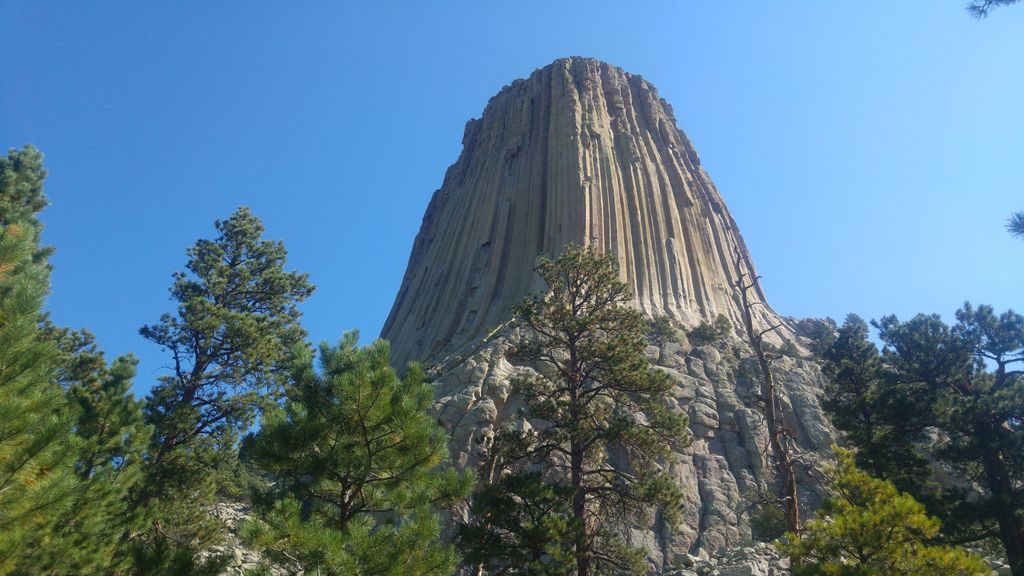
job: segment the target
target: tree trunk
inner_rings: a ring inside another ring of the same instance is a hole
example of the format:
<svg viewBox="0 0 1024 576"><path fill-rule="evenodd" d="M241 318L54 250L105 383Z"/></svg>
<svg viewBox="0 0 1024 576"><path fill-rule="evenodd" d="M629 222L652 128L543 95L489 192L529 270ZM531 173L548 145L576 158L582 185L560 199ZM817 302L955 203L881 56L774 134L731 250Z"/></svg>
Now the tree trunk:
<svg viewBox="0 0 1024 576"><path fill-rule="evenodd" d="M996 502L996 514L999 527L1000 539L1007 556L1007 561L1013 571L1013 576L1024 576L1024 524L1012 505L1013 487L1005 462L999 452L993 448L991 442L987 442L983 454L983 460L987 481L993 498Z"/></svg>
<svg viewBox="0 0 1024 576"><path fill-rule="evenodd" d="M573 516L577 523L575 537L577 576L590 576L591 569L589 547L587 541L586 508L586 499L582 484L583 468L583 453L575 444L571 448L571 481L573 492L572 510Z"/></svg>
<svg viewBox="0 0 1024 576"><path fill-rule="evenodd" d="M583 487L584 465L584 455L583 443L575 434L569 439L570 463L570 477L573 497L572 502L572 514L577 524L574 538L577 569L577 576L591 576L591 559L588 541L588 527L586 523L586 494ZM570 376L568 386L570 399L569 412L573 422L578 422L580 418L580 394L583 388L583 379L579 361L578 336L570 335L568 344ZM576 308L576 298L573 302L574 312Z"/></svg>

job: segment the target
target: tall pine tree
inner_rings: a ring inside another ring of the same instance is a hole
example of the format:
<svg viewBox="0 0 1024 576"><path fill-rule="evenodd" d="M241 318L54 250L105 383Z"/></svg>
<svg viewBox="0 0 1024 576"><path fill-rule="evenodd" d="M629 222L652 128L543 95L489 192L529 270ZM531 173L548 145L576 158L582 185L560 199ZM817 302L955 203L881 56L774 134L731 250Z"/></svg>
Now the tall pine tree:
<svg viewBox="0 0 1024 576"><path fill-rule="evenodd" d="M525 405L525 416L536 426L527 432L506 432L496 440L495 454L513 474L538 469L539 487L525 486L521 494L550 494L545 485L569 497L569 507L564 511L566 532L557 537L573 549L569 561L577 575L643 573L643 557L613 525L623 526L656 508L668 523L676 521L681 491L663 469L672 447L681 448L689 442L685 414L670 410L662 400L674 383L661 372L654 370L644 354L646 326L643 316L631 306L632 295L620 279L612 257L572 245L558 259L543 261L536 270L548 287L546 292L525 300L515 308L515 316L528 335L515 356L542 368L532 377L520 379L515 386ZM466 544L473 546L501 541L508 547L525 539L507 531L508 518L496 517L488 503L502 505L502 500L490 496L474 500L475 523ZM498 550L492 561L511 573L533 573L516 564L521 552L507 553ZM551 566L544 573L559 573ZM549 531L553 524L538 527Z"/></svg>
<svg viewBox="0 0 1024 576"><path fill-rule="evenodd" d="M55 543L60 527L57 523L73 505L77 486L73 465L79 446L72 435L73 417L59 388L53 380L57 354L54 345L41 337L37 323L44 295L47 291L47 270L33 261L35 231L31 224L8 223L0 231L0 573L32 573L33 559L41 559Z"/></svg>
<svg viewBox="0 0 1024 576"><path fill-rule="evenodd" d="M45 573L36 569L55 547L62 545L60 521L74 506L78 484L73 465L81 445L72 434L73 419L60 388L54 380L58 357L56 345L41 334L39 323L42 304L49 287L49 272L45 260L46 252L38 246L39 230L34 213L47 204L42 192L43 169L40 154L30 146L0 159L0 574L32 574Z"/></svg>
<svg viewBox="0 0 1024 576"><path fill-rule="evenodd" d="M178 549L184 554L214 539L218 529L206 513L224 476L236 469L238 437L252 425L261 409L275 402L286 378L289 349L304 342L305 333L299 323L300 313L297 306L314 291L306 274L285 271L286 251L282 243L262 239L263 225L247 208L241 208L225 221L216 221L217 238L199 240L188 251L187 272L176 273L170 293L177 306L176 312L162 315L158 323L142 327L140 334L170 353L171 374L162 377L151 390L144 409L145 422L154 428L146 463L146 484L135 500L141 505L156 505L159 514L148 531L133 538L145 548L173 563ZM161 564L151 557L147 562Z"/></svg>
<svg viewBox="0 0 1024 576"><path fill-rule="evenodd" d="M36 309L34 330L27 325L31 314L14 311L2 315L10 331L17 327L23 344L3 346L9 356L0 363L13 370L24 363L32 368L18 375L35 383L20 390L8 388L4 406L14 406L17 416L1 417L8 426L16 427L21 418L37 420L34 433L28 427L19 434L12 427L4 437L9 448L46 430L62 447L46 448L42 435L36 439L37 459L51 453L53 460L45 466L54 486L60 485L63 491L53 505L34 508L30 521L21 522L9 533L30 542L10 565L15 573L46 574L81 574L118 573L130 565L128 549L121 536L138 527L147 510L132 506L129 495L140 486L142 453L149 433L141 421L141 405L129 391L136 361L128 355L108 366L90 332L58 328ZM5 305L31 307L40 293L46 293L49 267L47 259L53 249L39 246L40 224L36 214L48 204L42 188L46 175L41 154L29 145L0 159L0 225L4 228L5 242L24 261L0 267L11 283L5 295ZM0 517L17 518L18 506L0 506ZM31 506L31 496L17 501ZM21 493L14 487L8 495L15 496Z"/></svg>
<svg viewBox="0 0 1024 576"><path fill-rule="evenodd" d="M833 424L844 433L848 442L857 447L854 457L858 466L872 475L892 482L898 489L914 494L916 498L928 504L932 512L936 512L938 487L930 477L928 461L920 447L931 419L928 411L917 410L917 394L909 394L906 386L890 386L885 365L877 347L869 340L869 325L857 315L849 314L829 346L821 354L824 372L829 379L822 405L831 415Z"/></svg>

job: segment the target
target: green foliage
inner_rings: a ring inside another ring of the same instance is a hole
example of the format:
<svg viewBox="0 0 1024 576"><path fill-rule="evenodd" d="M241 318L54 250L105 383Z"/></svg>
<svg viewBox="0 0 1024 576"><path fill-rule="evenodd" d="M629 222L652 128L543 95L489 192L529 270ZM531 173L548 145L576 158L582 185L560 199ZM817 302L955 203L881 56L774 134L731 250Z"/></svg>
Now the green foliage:
<svg viewBox="0 0 1024 576"><path fill-rule="evenodd" d="M46 174L40 153L30 146L0 159L0 478L0 574L85 574L120 573L131 564L122 536L140 525L145 510L133 507L128 496L139 486L142 451L149 435L141 416L141 405L129 392L136 360L124 356L108 367L91 334L56 327L38 312L48 287L48 249L38 247L40 225L36 213L48 204L42 188Z"/></svg>
<svg viewBox="0 0 1024 576"><path fill-rule="evenodd" d="M247 524L243 538L280 562L302 565L306 572L327 575L448 575L456 568L456 556L440 539L440 520L432 508L451 504L467 495L474 477L442 469L448 457L447 437L427 412L433 400L433 390L418 367L413 364L401 379L390 366L390 347L384 340L361 349L357 346L358 334L350 331L336 347L320 345L320 372L314 370L313 353L299 345L284 410L267 416L259 433L246 443L245 455L275 480L272 490L261 497L263 520Z"/></svg>
<svg viewBox="0 0 1024 576"><path fill-rule="evenodd" d="M30 241L33 245L33 262L42 263L53 253L52 248L40 247L39 242L42 226L35 215L49 204L42 187L48 173L43 166L43 155L31 145L26 145L22 150L10 149L5 157L0 157L0 226L6 226L13 223L29 224Z"/></svg>
<svg viewBox="0 0 1024 576"><path fill-rule="evenodd" d="M241 208L225 221L216 221L217 239L201 239L188 250L187 273L176 273L170 292L178 306L175 314L162 314L159 324L143 326L139 334L170 352L172 371L152 388L144 409L145 421L154 428L147 465L147 482L137 501L158 507L159 534L180 546L201 545L217 532L205 511L226 473L237 468L237 441L240 434L250 427L261 409L273 404L286 377L288 350L304 341L297 305L314 291L305 274L285 271L286 250L281 243L262 239L263 225L247 208Z"/></svg>
<svg viewBox="0 0 1024 576"><path fill-rule="evenodd" d="M228 555L215 555L202 559L197 558L197 550L189 546L176 543L160 534L144 544L139 543L131 548L132 558L132 574L140 576L156 575L167 576L220 576L225 573L230 561Z"/></svg>
<svg viewBox="0 0 1024 576"><path fill-rule="evenodd" d="M193 562L195 549L184 546L165 537L137 539L138 530L154 520L170 527L167 517L154 514L154 506L137 498L144 486L143 461L151 430L143 422L142 405L130 392L136 361L127 355L108 365L90 332L56 327L39 312L48 288L50 250L39 247L40 225L36 213L48 204L42 188L46 174L40 152L29 146L0 159L0 574L185 574L220 573L211 562ZM197 517L206 515L200 505L185 500L176 506Z"/></svg>
<svg viewBox="0 0 1024 576"><path fill-rule="evenodd" d="M950 328L936 315L919 315L904 323L890 315L875 323L885 348L880 354L867 340L866 324L848 321L828 356L828 370L836 384L827 407L836 415L834 422L865 455L857 459L871 471L913 493L943 520L947 534L963 542L998 538L1015 573L1024 573L1024 405L1024 376L1013 366L1024 361L1024 317L1011 311L996 315L990 306L973 307L969 303L957 312L957 324ZM934 473L933 461L961 482L939 482Z"/></svg>
<svg viewBox="0 0 1024 576"><path fill-rule="evenodd" d="M649 329L653 335L663 341L672 341L677 339L679 335L678 331L672 323L671 319L664 315L655 315L649 322Z"/></svg>
<svg viewBox="0 0 1024 576"><path fill-rule="evenodd" d="M43 193L43 182L48 174L42 165L43 155L31 145L27 145L22 150L10 149L5 157L0 158L0 221L5 225L15 222L35 222L35 215L48 205L48 201ZM32 242L38 241L38 235L32 235Z"/></svg>
<svg viewBox="0 0 1024 576"><path fill-rule="evenodd" d="M922 448L930 416L916 406L918 388L892 386L879 351L869 339L868 324L853 313L847 317L830 347L822 353L823 367L829 379L822 405L831 415L833 424L846 434L846 439L857 448L856 464L871 474L894 483L897 488L911 493L934 508L938 487L931 481L928 463Z"/></svg>
<svg viewBox="0 0 1024 576"><path fill-rule="evenodd" d="M35 260L37 231L31 220L5 222L0 229L0 574L19 573L46 573L33 568L43 564L53 546L58 545L59 519L69 512L74 502L78 482L72 467L81 445L72 434L73 419L59 387L53 381L57 352L53 344L41 336L38 324L39 314L48 286L48 271L44 265Z"/></svg>
<svg viewBox="0 0 1024 576"><path fill-rule="evenodd" d="M39 247L40 225L36 213L48 204L42 190L46 174L40 153L31 146L0 159L0 574L50 574L69 570L84 573L109 566L113 546L106 528L107 515L97 500L117 484L93 472L96 481L83 475L82 463L97 450L86 434L72 434L82 425L76 425L76 416L55 380L62 361L55 342L40 326L42 302L49 288L49 266L46 259L51 250Z"/></svg>
<svg viewBox="0 0 1024 576"><path fill-rule="evenodd" d="M783 345L779 348L778 353L784 356L795 358L799 358L802 356L798 348L792 341L788 339L784 339Z"/></svg>
<svg viewBox="0 0 1024 576"><path fill-rule="evenodd" d="M673 384L664 374L652 368L644 354L646 325L641 315L629 306L631 295L619 278L612 258L572 245L556 260L543 260L536 270L549 287L546 293L524 301L515 307L516 319L530 334L517 351L516 357L548 368L515 383L515 391L523 398L525 416L536 426L524 432L507 431L499 436L489 456L499 479L504 471L539 470L541 486L531 488L499 481L492 490L518 489L504 498L485 492L473 503L475 537L463 542L508 543L507 549L489 545L496 555L492 560L512 573L534 573L518 566L519 559L536 557L536 546L516 550L512 547L532 540L510 529L516 522L509 514L526 513L507 506L508 498L524 501L523 506L544 507L553 494L569 494L570 507L551 511L560 517L530 530L564 531L552 538L557 551L572 541L574 572L583 576L596 573L642 573L642 558L613 527L627 524L625 520L659 507L668 524L676 521L681 498L679 488L657 463L670 457L670 448L685 446L689 440L684 414L668 409L662 399ZM553 555L543 574L573 569L561 553ZM469 548L467 555L481 557L481 551Z"/></svg>
<svg viewBox="0 0 1024 576"><path fill-rule="evenodd" d="M572 495L568 485L545 481L539 471L507 474L494 483L483 486L474 496L474 522L459 527L456 543L463 552L465 565L482 566L490 573L497 573L504 568L513 567L514 573L536 576L570 576L575 574L574 545L570 504Z"/></svg>
<svg viewBox="0 0 1024 576"><path fill-rule="evenodd" d="M806 345L813 355L820 358L832 345L836 338L837 326L835 321L829 317L822 319L803 319L797 322L797 326L799 331L802 336L806 337L809 341Z"/></svg>
<svg viewBox="0 0 1024 576"><path fill-rule="evenodd" d="M723 339L729 336L733 330L732 322L723 314L718 314L713 324L702 320L697 326L688 332L689 337L699 343L708 343Z"/></svg>
<svg viewBox="0 0 1024 576"><path fill-rule="evenodd" d="M959 576L986 575L991 571L983 560L956 548L929 544L939 533L940 521L927 515L923 506L908 495L900 492L889 482L877 479L856 468L853 453L837 449L838 464L832 471L832 494L818 511L818 517L807 524L801 535L789 534L787 540L778 544L781 551L793 559L793 576Z"/></svg>
<svg viewBox="0 0 1024 576"><path fill-rule="evenodd" d="M119 357L108 367L90 332L47 327L47 335L57 344L60 354L56 379L64 389L75 416L74 433L81 443L74 470L79 480L75 501L67 515L60 519L60 547L52 550L49 557L53 570L65 573L112 573L126 570L130 565L130 552L122 536L140 528L146 519L146 509L132 505L131 496L141 487L143 451L149 438L149 430L142 422L141 404L130 392L137 362L132 356Z"/></svg>
<svg viewBox="0 0 1024 576"><path fill-rule="evenodd" d="M698 342L710 342L717 339L717 332L712 324L702 320L697 326L688 332L689 338Z"/></svg>
<svg viewBox="0 0 1024 576"><path fill-rule="evenodd" d="M767 542L773 541L784 535L786 531L786 521L785 512L778 506L769 504L765 504L760 506L750 519L750 524L753 538L758 541Z"/></svg>
<svg viewBox="0 0 1024 576"><path fill-rule="evenodd" d="M732 333L733 329L732 323L725 315L720 313L716 317L714 324L714 328L718 340L728 336Z"/></svg>

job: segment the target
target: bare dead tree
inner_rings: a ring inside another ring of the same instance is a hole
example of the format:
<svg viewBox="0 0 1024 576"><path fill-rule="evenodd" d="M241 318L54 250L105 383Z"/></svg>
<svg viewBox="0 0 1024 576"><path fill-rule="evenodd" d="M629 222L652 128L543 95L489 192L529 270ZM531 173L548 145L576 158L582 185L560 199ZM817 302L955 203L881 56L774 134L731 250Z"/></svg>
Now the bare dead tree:
<svg viewBox="0 0 1024 576"><path fill-rule="evenodd" d="M754 276L746 270L745 261L738 249L735 254L734 263L736 278L735 286L740 297L745 331L749 342L755 354L762 377L761 394L765 403L764 413L770 447L777 467L783 479L783 494L780 500L784 503L785 516L788 530L799 534L801 527L799 497L797 490L795 463L791 436L785 428L782 421L782 402L771 367L772 360L764 350L764 337L781 326L777 323L760 330L755 326L752 310L754 306L760 305L761 301L752 301L749 295L749 290L756 287L760 276Z"/></svg>

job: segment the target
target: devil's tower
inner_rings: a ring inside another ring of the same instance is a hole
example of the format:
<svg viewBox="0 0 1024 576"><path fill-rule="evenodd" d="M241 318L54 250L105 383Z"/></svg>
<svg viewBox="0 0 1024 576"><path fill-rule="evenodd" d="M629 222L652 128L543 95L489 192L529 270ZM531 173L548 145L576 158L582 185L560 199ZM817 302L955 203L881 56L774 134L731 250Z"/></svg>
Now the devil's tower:
<svg viewBox="0 0 1024 576"><path fill-rule="evenodd" d="M507 319L511 306L535 288L532 271L540 255L556 256L567 243L592 244L616 255L621 271L644 310L690 324L722 313L738 322L739 314L732 285L735 253L750 261L736 226L687 137L677 127L671 108L646 80L594 59L568 58L556 62L505 88L489 102L481 119L467 123L461 158L448 170L443 185L432 198L415 243L403 283L381 336L391 340L397 361L431 359L481 337Z"/></svg>
<svg viewBox="0 0 1024 576"><path fill-rule="evenodd" d="M505 355L516 330L507 326L514 303L541 287L533 271L540 256L556 257L568 243L591 245L616 256L622 277L634 291L638 307L650 315L665 315L682 328L724 315L740 328L741 314L734 285L737 258L752 273L753 266L739 231L687 137L678 128L671 108L646 80L594 59L563 58L502 89L488 104L481 118L467 123L461 155L431 199L412 250L406 274L381 336L391 341L396 365L415 359L436 367L439 418L450 431L457 464L470 465L496 429L517 419L509 378L517 372L537 368L512 364ZM690 500L685 525L673 530L654 524L639 532L657 562L678 553L737 543L749 534L741 503L772 484L770 467L763 460L765 437L758 407L756 372L737 337L705 345L682 338L651 341L650 358L679 382L667 404L688 412L695 441L672 467ZM815 365L794 356L777 361L785 397L786 419L803 448L828 448L833 436L818 407L819 379ZM799 326L776 316L758 288L750 294L764 305L755 307L756 324L765 327L782 322L782 336L799 345Z"/></svg>

